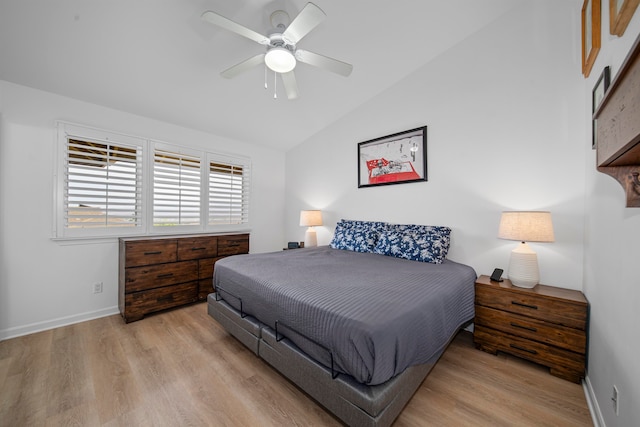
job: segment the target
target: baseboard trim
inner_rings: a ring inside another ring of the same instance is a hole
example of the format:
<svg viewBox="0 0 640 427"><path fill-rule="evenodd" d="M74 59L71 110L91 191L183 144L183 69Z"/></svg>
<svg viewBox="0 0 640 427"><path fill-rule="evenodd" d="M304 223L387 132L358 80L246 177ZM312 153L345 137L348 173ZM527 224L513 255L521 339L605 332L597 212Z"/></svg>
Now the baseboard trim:
<svg viewBox="0 0 640 427"><path fill-rule="evenodd" d="M592 386L589 378L588 374L583 381L583 387L588 407L590 411L594 427L606 427L605 423Z"/></svg>
<svg viewBox="0 0 640 427"><path fill-rule="evenodd" d="M114 306L103 309L90 312L81 313L76 315L68 316L41 322L34 323L22 326L0 330L0 341L1 341L43 331L86 321L108 316L119 313L118 306Z"/></svg>

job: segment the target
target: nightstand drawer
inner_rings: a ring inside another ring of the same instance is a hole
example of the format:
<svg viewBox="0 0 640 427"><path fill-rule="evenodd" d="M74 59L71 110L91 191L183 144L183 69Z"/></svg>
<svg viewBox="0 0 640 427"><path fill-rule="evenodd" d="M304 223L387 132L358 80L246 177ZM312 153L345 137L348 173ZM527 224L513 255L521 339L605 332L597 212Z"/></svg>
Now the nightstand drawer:
<svg viewBox="0 0 640 427"><path fill-rule="evenodd" d="M527 293L478 285L476 288L476 304L526 316L582 330L586 330L587 309L586 304L574 304L567 301L554 299Z"/></svg>
<svg viewBox="0 0 640 427"><path fill-rule="evenodd" d="M579 353L583 353L586 345L586 335L584 331L577 329L565 327L560 325L552 324L539 320L482 306L476 306L476 311L475 324L492 328L517 336L552 345L568 350Z"/></svg>
<svg viewBox="0 0 640 427"><path fill-rule="evenodd" d="M475 326L474 331L474 340L481 341L483 350L492 352L503 351L549 367L552 374L574 382L579 383L580 379L584 376L585 358L584 354L579 354L541 343L529 340L495 330L486 328L482 326Z"/></svg>

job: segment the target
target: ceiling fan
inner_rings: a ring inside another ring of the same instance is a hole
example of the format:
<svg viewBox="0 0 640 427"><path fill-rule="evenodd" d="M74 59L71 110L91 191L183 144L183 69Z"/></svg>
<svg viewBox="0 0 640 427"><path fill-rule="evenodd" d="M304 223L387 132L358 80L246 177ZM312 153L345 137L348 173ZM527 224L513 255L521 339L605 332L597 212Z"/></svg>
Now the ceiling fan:
<svg viewBox="0 0 640 427"><path fill-rule="evenodd" d="M212 11L205 11L201 16L203 20L252 40L266 47L266 52L254 56L221 72L222 77L232 78L254 67L264 63L269 69L281 75L283 83L288 99L294 99L298 97L298 89L294 71L298 61L330 71L346 77L352 72L353 66L345 62L305 50L297 48L297 43L323 21L326 15L319 7L312 3L308 3L289 25L289 16L285 11L279 10L271 13L271 23L273 28L266 36L256 32Z"/></svg>

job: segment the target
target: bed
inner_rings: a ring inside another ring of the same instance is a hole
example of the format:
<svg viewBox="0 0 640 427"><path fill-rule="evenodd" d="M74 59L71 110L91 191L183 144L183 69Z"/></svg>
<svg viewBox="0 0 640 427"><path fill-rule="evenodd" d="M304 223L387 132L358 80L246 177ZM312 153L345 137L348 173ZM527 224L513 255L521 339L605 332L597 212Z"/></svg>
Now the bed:
<svg viewBox="0 0 640 427"><path fill-rule="evenodd" d="M330 245L262 254L237 255L217 261L213 279L216 292L208 296L208 312L231 334L348 425L357 426L386 426L392 423L422 382L459 329L474 318L474 291L475 271L470 267L447 259L450 228L341 220Z"/></svg>

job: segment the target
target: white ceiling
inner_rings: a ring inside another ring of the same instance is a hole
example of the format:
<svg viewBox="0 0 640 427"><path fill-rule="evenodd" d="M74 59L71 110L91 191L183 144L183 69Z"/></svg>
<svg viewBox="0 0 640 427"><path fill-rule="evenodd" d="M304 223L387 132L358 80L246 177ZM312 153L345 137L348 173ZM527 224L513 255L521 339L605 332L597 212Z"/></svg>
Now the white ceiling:
<svg viewBox="0 0 640 427"><path fill-rule="evenodd" d="M260 33L266 33L270 27L268 17L274 10L285 9L293 19L308 1L304 0L55 0L0 0L0 79L132 113L239 140L286 150L302 142L475 32L523 0L313 0L327 15L326 19L299 43L298 47L348 62L354 65L353 73L347 78L301 63L295 70L300 94L298 100L288 101L278 81L278 99L273 99L273 74L269 80L269 90L264 90L264 68L259 66L231 80L221 78L219 72L265 50L259 44L200 20L203 11L212 10Z"/></svg>

